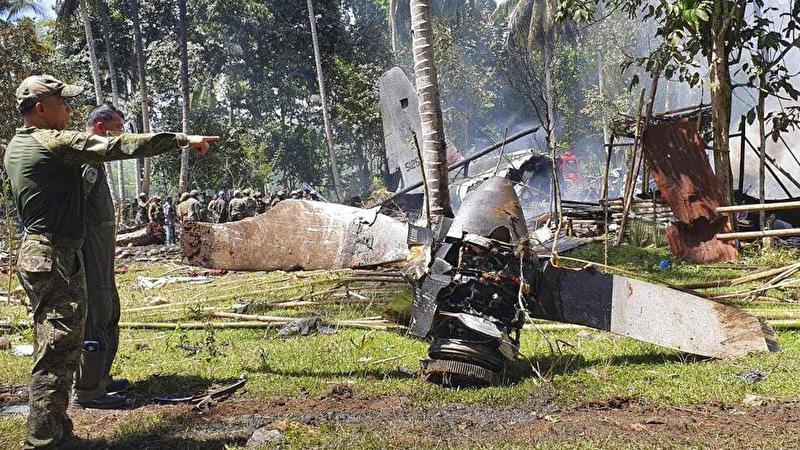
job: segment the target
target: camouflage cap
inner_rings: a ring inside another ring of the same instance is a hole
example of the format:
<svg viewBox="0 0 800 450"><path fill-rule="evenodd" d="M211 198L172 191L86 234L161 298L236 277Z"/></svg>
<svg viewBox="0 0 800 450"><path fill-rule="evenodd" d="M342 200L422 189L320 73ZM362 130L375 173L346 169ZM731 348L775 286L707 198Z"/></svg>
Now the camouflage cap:
<svg viewBox="0 0 800 450"><path fill-rule="evenodd" d="M41 100L51 95L58 95L69 98L78 96L83 92L83 88L75 85L67 84L50 75L35 75L29 77L22 81L16 91L17 109L21 111Z"/></svg>
<svg viewBox="0 0 800 450"><path fill-rule="evenodd" d="M196 197L200 195L200 194L199 190L194 189L196 190L191 190L189 194L190 197Z"/></svg>

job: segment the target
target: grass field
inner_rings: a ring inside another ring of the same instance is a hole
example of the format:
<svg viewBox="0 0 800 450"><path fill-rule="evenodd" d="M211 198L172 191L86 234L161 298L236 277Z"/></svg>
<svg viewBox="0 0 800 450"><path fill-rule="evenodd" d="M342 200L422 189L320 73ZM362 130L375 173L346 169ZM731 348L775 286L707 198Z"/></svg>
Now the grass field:
<svg viewBox="0 0 800 450"><path fill-rule="evenodd" d="M425 382L418 374L419 358L426 356L427 344L392 331L341 329L336 334L281 339L274 329L216 329L182 330L179 326L171 330L123 330L114 376L130 379L130 408L123 411L72 411L78 436L91 440L85 448L232 448L243 445L254 429L266 425L281 432L277 445L283 448L334 447L360 448L427 447L653 448L658 447L759 448L797 448L800 444L800 333L788 330L777 333L782 352L729 361L698 358L605 333L583 330L541 333L531 330L523 331L521 352L527 357L506 370L503 386L480 389L445 389ZM215 278L213 283L200 285L175 284L149 291L135 287L136 277L186 273L184 268L173 264L142 263L117 277L124 309L123 322L200 321L214 307L224 310L234 303L250 302L255 307L331 288L342 274L233 273ZM666 249L623 247L610 253L609 265L637 273L641 278L679 284L733 277L798 261L797 252L773 251L744 258L739 267L676 265L662 272L657 263L670 257ZM386 297L409 296L404 286L362 283L352 288L368 299L355 305L326 305L278 310L264 308L264 314L299 317L315 314L330 320L375 316L384 313ZM186 406L154 405L153 395L187 396L240 379L246 377L246 386L229 399L201 412ZM732 302L749 310L799 312L796 289L766 291L757 302ZM0 352L0 387L26 384L32 359ZM0 415L0 448L16 448L24 435L24 419L18 415ZM570 257L599 262L604 260L602 245L589 245L570 253ZM0 306L0 320L23 322L27 314L21 305ZM13 344L30 342L30 330L20 328L8 334ZM715 291L728 292L757 287L755 283ZM168 304L152 309L156 295Z"/></svg>

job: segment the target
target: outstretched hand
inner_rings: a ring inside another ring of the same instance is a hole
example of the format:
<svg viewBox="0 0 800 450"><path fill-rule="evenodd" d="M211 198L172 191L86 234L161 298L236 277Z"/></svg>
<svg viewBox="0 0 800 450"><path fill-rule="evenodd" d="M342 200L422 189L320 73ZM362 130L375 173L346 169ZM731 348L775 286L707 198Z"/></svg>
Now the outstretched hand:
<svg viewBox="0 0 800 450"><path fill-rule="evenodd" d="M187 135L187 137L189 146L196 151L202 156L206 155L208 152L210 147L210 143L218 141L221 137L217 136Z"/></svg>

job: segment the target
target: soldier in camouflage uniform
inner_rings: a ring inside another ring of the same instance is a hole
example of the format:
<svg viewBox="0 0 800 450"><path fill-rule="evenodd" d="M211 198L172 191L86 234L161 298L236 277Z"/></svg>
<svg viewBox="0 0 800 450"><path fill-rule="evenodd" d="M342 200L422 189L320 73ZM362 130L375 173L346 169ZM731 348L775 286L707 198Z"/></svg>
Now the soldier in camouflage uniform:
<svg viewBox="0 0 800 450"><path fill-rule="evenodd" d="M189 195L189 197L187 200L187 214L186 219L187 221L198 222L204 221L204 209L202 204L198 198L200 194L198 190L192 190Z"/></svg>
<svg viewBox="0 0 800 450"><path fill-rule="evenodd" d="M176 209L179 222L183 223L187 220L188 212L188 205L187 201L189 200L189 193L185 192L180 195L180 196L178 205Z"/></svg>
<svg viewBox="0 0 800 450"><path fill-rule="evenodd" d="M207 211L210 223L222 223L224 217L225 207L224 192L220 191L214 199L210 201L207 207Z"/></svg>
<svg viewBox="0 0 800 450"><path fill-rule="evenodd" d="M268 207L267 202L263 199L264 195L259 191L254 194L254 199L256 203L255 210L255 214L261 214L267 211Z"/></svg>
<svg viewBox="0 0 800 450"><path fill-rule="evenodd" d="M162 207L161 198L158 196L153 196L150 200L148 208L148 214L149 222L154 223L159 226L163 227L165 219L164 213Z"/></svg>
<svg viewBox="0 0 800 450"><path fill-rule="evenodd" d="M254 216L256 213L257 205L255 200L252 195L252 190L248 188L243 191L244 199L246 203L247 209L247 217Z"/></svg>
<svg viewBox="0 0 800 450"><path fill-rule="evenodd" d="M240 191L236 190L234 193L234 198L231 199L229 206L229 213L228 215L231 222L239 221L249 216L247 205L245 199Z"/></svg>
<svg viewBox="0 0 800 450"><path fill-rule="evenodd" d="M17 268L20 281L28 296L33 317L34 363L32 368L25 448L56 448L72 437L72 422L66 413L71 385L80 359L86 313L86 281L81 250L85 233L85 201L83 191L82 165L117 160L152 156L190 146L202 153L207 152L209 142L217 139L173 133L138 135L122 134L112 137L94 136L84 132L63 131L69 123L71 112L67 99L81 94L82 88L64 83L48 75L26 77L16 91L17 107L24 120L24 127L17 129L4 154L4 165L25 234L19 250Z"/></svg>
<svg viewBox="0 0 800 450"><path fill-rule="evenodd" d="M148 197L146 193L142 192L138 196L136 203L136 213L135 218L137 226L143 226L147 225L148 221L148 211L149 201Z"/></svg>

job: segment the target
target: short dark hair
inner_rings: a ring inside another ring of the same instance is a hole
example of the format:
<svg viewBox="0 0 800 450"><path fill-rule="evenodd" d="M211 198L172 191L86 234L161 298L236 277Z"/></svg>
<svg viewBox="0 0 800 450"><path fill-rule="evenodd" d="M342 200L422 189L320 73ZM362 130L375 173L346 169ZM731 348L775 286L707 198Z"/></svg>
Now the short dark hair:
<svg viewBox="0 0 800 450"><path fill-rule="evenodd" d="M113 120L114 116L116 115L123 119L125 118L124 114L112 105L104 104L96 107L87 115L86 124L87 128L93 127L97 122L107 122Z"/></svg>
<svg viewBox="0 0 800 450"><path fill-rule="evenodd" d="M34 101L26 101L24 102L18 106L18 110L21 115L25 116L33 112L36 102Z"/></svg>

